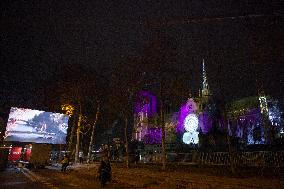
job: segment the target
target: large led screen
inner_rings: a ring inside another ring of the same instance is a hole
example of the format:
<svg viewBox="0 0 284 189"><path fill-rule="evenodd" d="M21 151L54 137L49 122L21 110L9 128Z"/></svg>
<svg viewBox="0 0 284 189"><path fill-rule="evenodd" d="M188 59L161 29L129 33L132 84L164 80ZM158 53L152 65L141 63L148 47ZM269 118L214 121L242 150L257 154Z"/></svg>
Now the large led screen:
<svg viewBox="0 0 284 189"><path fill-rule="evenodd" d="M5 141L11 141L28 142L41 143L62 144L66 144L66 138L68 125L68 121L69 117L64 114L48 112L36 110L20 108L12 107L9 116L6 129L5 137Z"/></svg>

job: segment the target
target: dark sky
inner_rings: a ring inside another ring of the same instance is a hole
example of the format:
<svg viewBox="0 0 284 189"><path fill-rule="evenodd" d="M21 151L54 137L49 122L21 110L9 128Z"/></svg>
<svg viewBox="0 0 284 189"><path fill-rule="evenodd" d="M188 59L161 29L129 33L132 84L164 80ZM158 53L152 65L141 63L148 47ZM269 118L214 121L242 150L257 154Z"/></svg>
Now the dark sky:
<svg viewBox="0 0 284 189"><path fill-rule="evenodd" d="M119 61L128 56L137 57L145 57L144 50L156 36L157 31L161 31L168 41L169 48L173 48L179 52L176 58L176 67L181 70L188 70L195 91L198 89L202 59L205 59L208 73L209 85L216 94L222 93L229 98L237 98L256 94L258 85L262 85L266 92L276 97L283 97L284 68L283 64L284 44L283 5L281 1L260 0L248 1L232 1L228 0L218 1L167 1L148 0L134 1L63 1L25 1L1 1L1 60L0 106L9 106L9 102L15 105L23 103L32 106L39 100L33 96L38 88L44 87L59 79L63 68L78 65L87 69L107 76Z"/></svg>

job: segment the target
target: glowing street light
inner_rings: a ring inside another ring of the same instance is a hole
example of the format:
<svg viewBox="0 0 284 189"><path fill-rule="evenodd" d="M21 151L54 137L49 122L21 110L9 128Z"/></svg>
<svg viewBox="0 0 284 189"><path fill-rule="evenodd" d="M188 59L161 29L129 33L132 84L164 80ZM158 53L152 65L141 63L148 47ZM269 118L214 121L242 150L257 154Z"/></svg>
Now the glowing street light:
<svg viewBox="0 0 284 189"><path fill-rule="evenodd" d="M63 104L62 106L61 104L61 109L64 111L66 111L66 113L70 118L74 113L74 107L72 105L68 104Z"/></svg>

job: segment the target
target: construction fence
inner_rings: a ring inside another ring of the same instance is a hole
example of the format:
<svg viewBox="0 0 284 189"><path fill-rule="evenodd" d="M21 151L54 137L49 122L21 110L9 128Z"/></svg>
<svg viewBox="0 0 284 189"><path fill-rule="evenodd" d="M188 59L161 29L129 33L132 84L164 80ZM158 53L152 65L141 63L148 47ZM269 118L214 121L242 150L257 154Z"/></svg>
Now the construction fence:
<svg viewBox="0 0 284 189"><path fill-rule="evenodd" d="M258 151L256 152L235 152L230 154L229 152L209 152L211 153L201 152L183 153L177 154L177 156L176 160L179 162L183 162L204 165L222 165L226 166L231 164L231 161L233 161L234 165L238 166L242 166L263 167L284 167L284 151Z"/></svg>

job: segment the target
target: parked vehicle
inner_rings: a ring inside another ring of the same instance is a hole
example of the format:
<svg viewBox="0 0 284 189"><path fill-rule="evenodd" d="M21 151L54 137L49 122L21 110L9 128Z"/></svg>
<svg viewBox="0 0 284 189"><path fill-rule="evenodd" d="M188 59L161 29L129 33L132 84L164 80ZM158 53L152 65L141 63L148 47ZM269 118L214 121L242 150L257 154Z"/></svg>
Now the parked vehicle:
<svg viewBox="0 0 284 189"><path fill-rule="evenodd" d="M2 171L6 168L8 159L9 148L4 147L0 147L0 171Z"/></svg>
<svg viewBox="0 0 284 189"><path fill-rule="evenodd" d="M29 164L35 168L40 168L45 166L49 164L50 158L51 149L52 149L50 144L38 144L34 143L33 145L32 143L32 147L29 159L28 160Z"/></svg>

